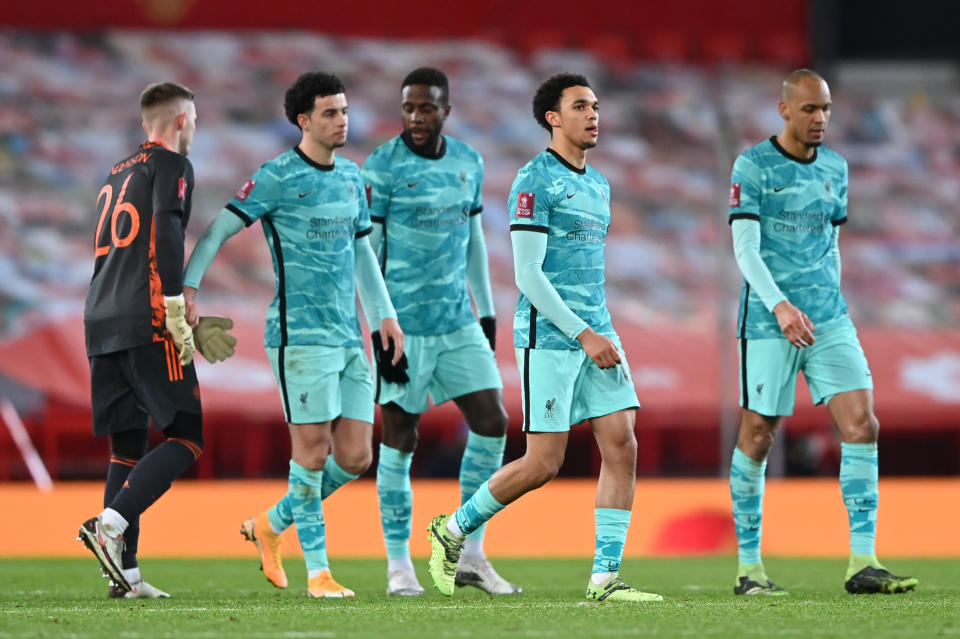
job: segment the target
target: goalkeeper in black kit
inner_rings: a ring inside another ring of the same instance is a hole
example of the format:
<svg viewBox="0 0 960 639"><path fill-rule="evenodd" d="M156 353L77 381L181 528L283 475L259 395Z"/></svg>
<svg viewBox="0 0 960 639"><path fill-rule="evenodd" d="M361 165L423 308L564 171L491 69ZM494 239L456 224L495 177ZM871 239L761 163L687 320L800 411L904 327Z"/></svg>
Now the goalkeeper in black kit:
<svg viewBox="0 0 960 639"><path fill-rule="evenodd" d="M203 443L200 393L193 361L195 349L212 363L232 356L236 341L227 331L233 323L227 318L202 317L194 328L188 322L183 290L184 234L190 215L194 173L187 156L197 127L193 92L175 83L150 84L140 96L141 112L147 141L113 166L97 198L94 271L85 305L84 316L86 348L91 370L93 434L110 437L111 453L104 495L104 511L81 524L78 538L93 552L110 581L110 597L153 598L170 596L142 579L137 561L139 518L202 453ZM147 454L150 419L164 434L165 440Z"/></svg>

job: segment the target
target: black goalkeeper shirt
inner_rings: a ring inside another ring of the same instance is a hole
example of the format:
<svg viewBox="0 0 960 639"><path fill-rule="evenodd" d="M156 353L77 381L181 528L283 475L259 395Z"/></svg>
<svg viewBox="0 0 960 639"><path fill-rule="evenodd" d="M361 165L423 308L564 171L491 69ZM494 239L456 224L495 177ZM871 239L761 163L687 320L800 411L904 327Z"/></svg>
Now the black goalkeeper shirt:
<svg viewBox="0 0 960 639"><path fill-rule="evenodd" d="M97 199L97 218L95 238L95 266L84 308L85 339L88 357L103 354L162 340L166 337L164 295L182 294L183 260L183 238L190 214L194 178L193 167L187 158L156 142L149 142L142 145L132 154L114 165Z"/></svg>

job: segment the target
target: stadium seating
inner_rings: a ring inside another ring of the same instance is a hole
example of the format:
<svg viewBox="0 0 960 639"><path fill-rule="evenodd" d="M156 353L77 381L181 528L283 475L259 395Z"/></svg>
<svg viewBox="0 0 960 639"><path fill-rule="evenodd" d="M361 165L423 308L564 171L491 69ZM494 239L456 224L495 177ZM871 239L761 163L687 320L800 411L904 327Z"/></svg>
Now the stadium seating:
<svg viewBox="0 0 960 639"><path fill-rule="evenodd" d="M705 344L702 357L717 377L700 382L715 389L691 410L680 391L663 401L655 366L640 390L649 411L640 415L641 472L715 473L726 446L717 427L735 409L736 385L729 380L737 361L729 356L739 281L731 255L724 203L730 164L739 151L779 130L776 102L783 61L800 59L804 48L793 36L772 34L747 45L732 31L701 39L665 30L630 40L614 33L578 41L546 28L507 48L500 39L414 42L263 32L193 34L151 31L0 33L0 58L5 59L0 124L0 353L46 323L78 322L91 265L90 238L95 196L107 167L141 140L135 97L147 82L166 77L183 81L197 92L200 126L192 156L198 180L187 248L258 164L296 143L296 131L281 115L282 92L301 70L321 68L339 73L348 85L352 133L343 154L357 162L399 130L399 82L407 71L423 63L441 66L451 75L453 112L445 131L474 145L485 157L484 218L501 329L502 366L509 380L509 320L515 297L505 198L517 169L546 145L546 137L530 116L529 99L539 80L562 67L591 76L601 100L601 141L590 160L612 183L614 223L607 249L609 303L620 333L631 335L630 359L637 369L657 341L666 361L686 343ZM935 343L955 347L960 316L960 229L955 212L960 185L960 125L953 107L957 93L890 95L882 84L853 92L834 82L835 115L828 142L848 158L851 167L850 222L842 232L844 291L862 334L876 330L947 336ZM254 336L273 291L273 273L260 232L244 232L227 244L204 280L202 302L234 315L251 303L262 315L249 317ZM244 407L215 411L208 416L208 456L197 472L212 475L262 475L274 472L274 446L287 446L285 438L267 438L256 428L278 423L275 417L243 424ZM64 451L101 455L101 443L80 443L88 423L81 377L77 388L46 387L47 408L23 414L58 475L96 475L81 463L67 463ZM461 446L455 413L441 411L427 418L422 446ZM890 367L891 385L902 377L899 355L879 339L869 341L868 354L876 368ZM926 422L939 429L951 422L956 403L946 399ZM889 408L883 427L911 429L911 411ZM24 366L7 357L0 361L0 375L20 381ZM823 412L798 414L797 421L821 430L830 424ZM773 64L737 64L758 52ZM588 455L575 469L588 472L597 461ZM933 341L913 357L934 357ZM721 68L703 63L704 57L729 63ZM40 348L67 348L49 340ZM925 398L909 396L920 407Z"/></svg>

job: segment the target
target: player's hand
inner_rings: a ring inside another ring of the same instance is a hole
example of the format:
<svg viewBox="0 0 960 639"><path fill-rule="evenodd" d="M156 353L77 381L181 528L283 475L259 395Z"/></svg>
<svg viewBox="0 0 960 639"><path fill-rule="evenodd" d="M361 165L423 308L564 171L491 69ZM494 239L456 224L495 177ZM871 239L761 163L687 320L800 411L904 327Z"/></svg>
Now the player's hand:
<svg viewBox="0 0 960 639"><path fill-rule="evenodd" d="M378 375L388 382L402 384L409 382L409 377L407 373L408 364L406 355L402 354L397 358L394 337L384 337L382 331L374 331L371 335L373 354L376 363ZM381 327L385 327L382 321Z"/></svg>
<svg viewBox="0 0 960 639"><path fill-rule="evenodd" d="M236 338L227 331L233 328L233 321L228 318L213 316L199 317L195 333L196 348L210 364L226 360L235 354Z"/></svg>
<svg viewBox="0 0 960 639"><path fill-rule="evenodd" d="M494 316L480 317L479 322L484 334L488 341L492 351L495 351L496 333L496 319Z"/></svg>
<svg viewBox="0 0 960 639"><path fill-rule="evenodd" d="M613 368L621 362L620 353L614 342L610 339L597 333L590 328L587 328L577 337L586 353L600 369L606 369Z"/></svg>
<svg viewBox="0 0 960 639"><path fill-rule="evenodd" d="M789 301L785 300L774 306L773 312L784 335L795 347L802 348L812 345L815 341L813 333L816 329L807 315L794 306Z"/></svg>
<svg viewBox="0 0 960 639"><path fill-rule="evenodd" d="M195 349L193 332L186 319L185 301L183 296L165 298L166 314L165 325L170 334L178 353L181 365L186 366L192 362Z"/></svg>
<svg viewBox="0 0 960 639"><path fill-rule="evenodd" d="M186 318L191 327L196 327L200 318L199 317L198 309L195 301L197 293L197 289L188 286L184 286L183 294L185 302L186 312Z"/></svg>
<svg viewBox="0 0 960 639"><path fill-rule="evenodd" d="M404 353L404 335L397 320L393 318L384 318L380 324L381 343L385 351L390 347L389 343L392 339L395 349L391 362L393 365L397 365Z"/></svg>

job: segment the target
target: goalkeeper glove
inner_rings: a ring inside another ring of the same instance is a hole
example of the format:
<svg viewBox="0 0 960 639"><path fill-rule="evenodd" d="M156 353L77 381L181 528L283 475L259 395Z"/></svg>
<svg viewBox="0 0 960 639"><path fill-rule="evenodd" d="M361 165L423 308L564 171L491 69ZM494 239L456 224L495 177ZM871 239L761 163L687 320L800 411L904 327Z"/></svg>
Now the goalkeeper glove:
<svg viewBox="0 0 960 639"><path fill-rule="evenodd" d="M395 350L393 338L388 338L388 349L383 349L380 331L373 331L371 335L374 356L377 366L378 374L387 382L403 384L409 382L409 377L407 373L408 363L406 355L407 354L403 353L395 366L392 362Z"/></svg>
<svg viewBox="0 0 960 639"><path fill-rule="evenodd" d="M176 297L165 297L166 315L165 325L179 354L180 365L186 366L192 362L195 348L192 330L185 317L185 299L181 295Z"/></svg>
<svg viewBox="0 0 960 639"><path fill-rule="evenodd" d="M196 348L209 363L213 364L227 359L235 354L236 338L227 331L233 327L232 319L214 316L199 317L195 332L195 338Z"/></svg>
<svg viewBox="0 0 960 639"><path fill-rule="evenodd" d="M495 350L496 334L496 318L493 316L479 318L479 322L483 331L483 332L489 343L491 350Z"/></svg>

